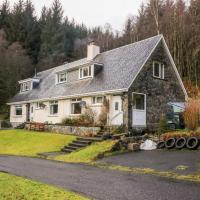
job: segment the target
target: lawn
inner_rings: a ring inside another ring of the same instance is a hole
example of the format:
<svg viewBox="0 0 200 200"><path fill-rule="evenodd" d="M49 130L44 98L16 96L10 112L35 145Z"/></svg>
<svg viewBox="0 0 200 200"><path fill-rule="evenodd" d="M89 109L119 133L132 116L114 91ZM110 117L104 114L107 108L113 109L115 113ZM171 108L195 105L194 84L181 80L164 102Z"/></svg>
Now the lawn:
<svg viewBox="0 0 200 200"><path fill-rule="evenodd" d="M59 151L61 148L75 139L75 136L56 134L40 132L29 131L23 130L1 130L0 133L0 154L18 155L31 156L37 156L38 153L47 152Z"/></svg>
<svg viewBox="0 0 200 200"><path fill-rule="evenodd" d="M107 140L109 141L106 141L95 143L79 151L64 155L61 155L54 158L55 160L67 162L78 163L90 163L94 161L99 155L110 151L115 143L117 142L113 141Z"/></svg>
<svg viewBox="0 0 200 200"><path fill-rule="evenodd" d="M55 199L64 200L88 200L88 198L83 197L72 192L67 191L51 186L37 182L33 181L7 174L3 173L0 173L0 200L57 200Z"/></svg>

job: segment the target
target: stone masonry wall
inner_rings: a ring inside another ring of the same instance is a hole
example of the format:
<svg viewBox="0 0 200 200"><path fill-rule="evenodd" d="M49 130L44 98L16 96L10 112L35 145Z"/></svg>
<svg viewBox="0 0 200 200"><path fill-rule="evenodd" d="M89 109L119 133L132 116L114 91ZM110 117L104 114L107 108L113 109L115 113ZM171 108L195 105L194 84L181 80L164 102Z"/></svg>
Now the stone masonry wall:
<svg viewBox="0 0 200 200"><path fill-rule="evenodd" d="M45 128L44 128L46 132L49 132L63 134L72 134L78 136L93 136L97 134L100 130L100 127L84 127L72 126L68 126L53 124L45 124ZM26 123L25 129L28 129L29 125L27 124Z"/></svg>
<svg viewBox="0 0 200 200"><path fill-rule="evenodd" d="M132 85L129 90L128 101L129 101L128 108L128 123L130 128L132 125L132 92L142 93L146 94L146 114L147 128L151 129L155 129L155 128L159 122L160 117L168 112L170 108L167 104L169 102L185 102L185 96L183 91L181 87L171 63L162 43L162 41L155 50L152 55L143 68ZM165 76L164 80L153 77L153 61L159 61L165 64Z"/></svg>

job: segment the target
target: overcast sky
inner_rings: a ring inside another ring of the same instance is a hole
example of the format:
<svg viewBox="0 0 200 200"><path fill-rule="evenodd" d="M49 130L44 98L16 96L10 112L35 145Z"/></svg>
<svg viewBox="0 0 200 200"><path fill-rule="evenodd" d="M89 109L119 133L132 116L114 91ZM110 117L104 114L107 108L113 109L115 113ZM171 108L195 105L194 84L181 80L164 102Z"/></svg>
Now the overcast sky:
<svg viewBox="0 0 200 200"><path fill-rule="evenodd" d="M70 18L68 19L74 18L78 23L82 22L88 26L95 26L99 25L104 26L106 22L108 22L112 25L113 29L121 30L123 27L124 22L127 17L127 16L137 14L141 3L146 0L60 0L63 6L65 17L66 15ZM36 12L39 16L41 9L44 5L48 7L52 4L53 0L32 0L33 4L34 4L36 9ZM12 5L14 4L13 3L19 1L17 0L9 0L11 4Z"/></svg>

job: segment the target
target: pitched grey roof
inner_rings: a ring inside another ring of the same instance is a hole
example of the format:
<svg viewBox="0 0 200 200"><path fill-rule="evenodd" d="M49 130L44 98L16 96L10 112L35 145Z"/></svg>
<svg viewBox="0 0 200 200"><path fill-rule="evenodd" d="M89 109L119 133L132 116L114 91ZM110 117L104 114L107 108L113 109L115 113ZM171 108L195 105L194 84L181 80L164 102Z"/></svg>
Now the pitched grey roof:
<svg viewBox="0 0 200 200"><path fill-rule="evenodd" d="M138 72L162 37L163 36L159 35L141 41L108 51L102 53L98 55L93 61L104 64L103 70L99 73L92 79L84 80L72 83L60 84L55 85L55 73L59 71L72 68L78 66L83 65L88 63L86 58L70 63L60 66L38 73L38 76L41 80L39 87L30 91L16 94L11 100L10 102L16 102L33 100L54 98L59 97L65 97L72 95L76 95L95 92L124 89L128 89L130 85L136 76Z"/></svg>

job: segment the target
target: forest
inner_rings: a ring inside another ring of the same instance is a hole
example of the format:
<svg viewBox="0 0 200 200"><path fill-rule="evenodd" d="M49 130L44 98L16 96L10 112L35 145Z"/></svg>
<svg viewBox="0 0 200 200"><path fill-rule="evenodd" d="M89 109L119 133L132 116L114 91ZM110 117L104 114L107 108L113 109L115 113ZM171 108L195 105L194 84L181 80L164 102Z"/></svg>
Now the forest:
<svg viewBox="0 0 200 200"><path fill-rule="evenodd" d="M50 8L43 7L39 17L36 15L34 6L31 0L19 0L12 8L8 0L4 0L0 5L0 114L7 111L6 103L18 90L18 81L34 75L35 71L37 72L57 66L66 62L70 62L82 58L86 55L86 50L88 42L93 40L101 47L101 51L105 51L128 44L159 34L163 34L169 47L183 81L188 88L198 88L200 85L200 0L191 0L187 1L181 0L148 0L146 4L141 4L138 15L129 15L124 23L124 30L114 31L111 24L106 23L104 27L98 26L91 28L74 20L69 20L67 16L64 16L62 5L59 0L55 0Z"/></svg>

